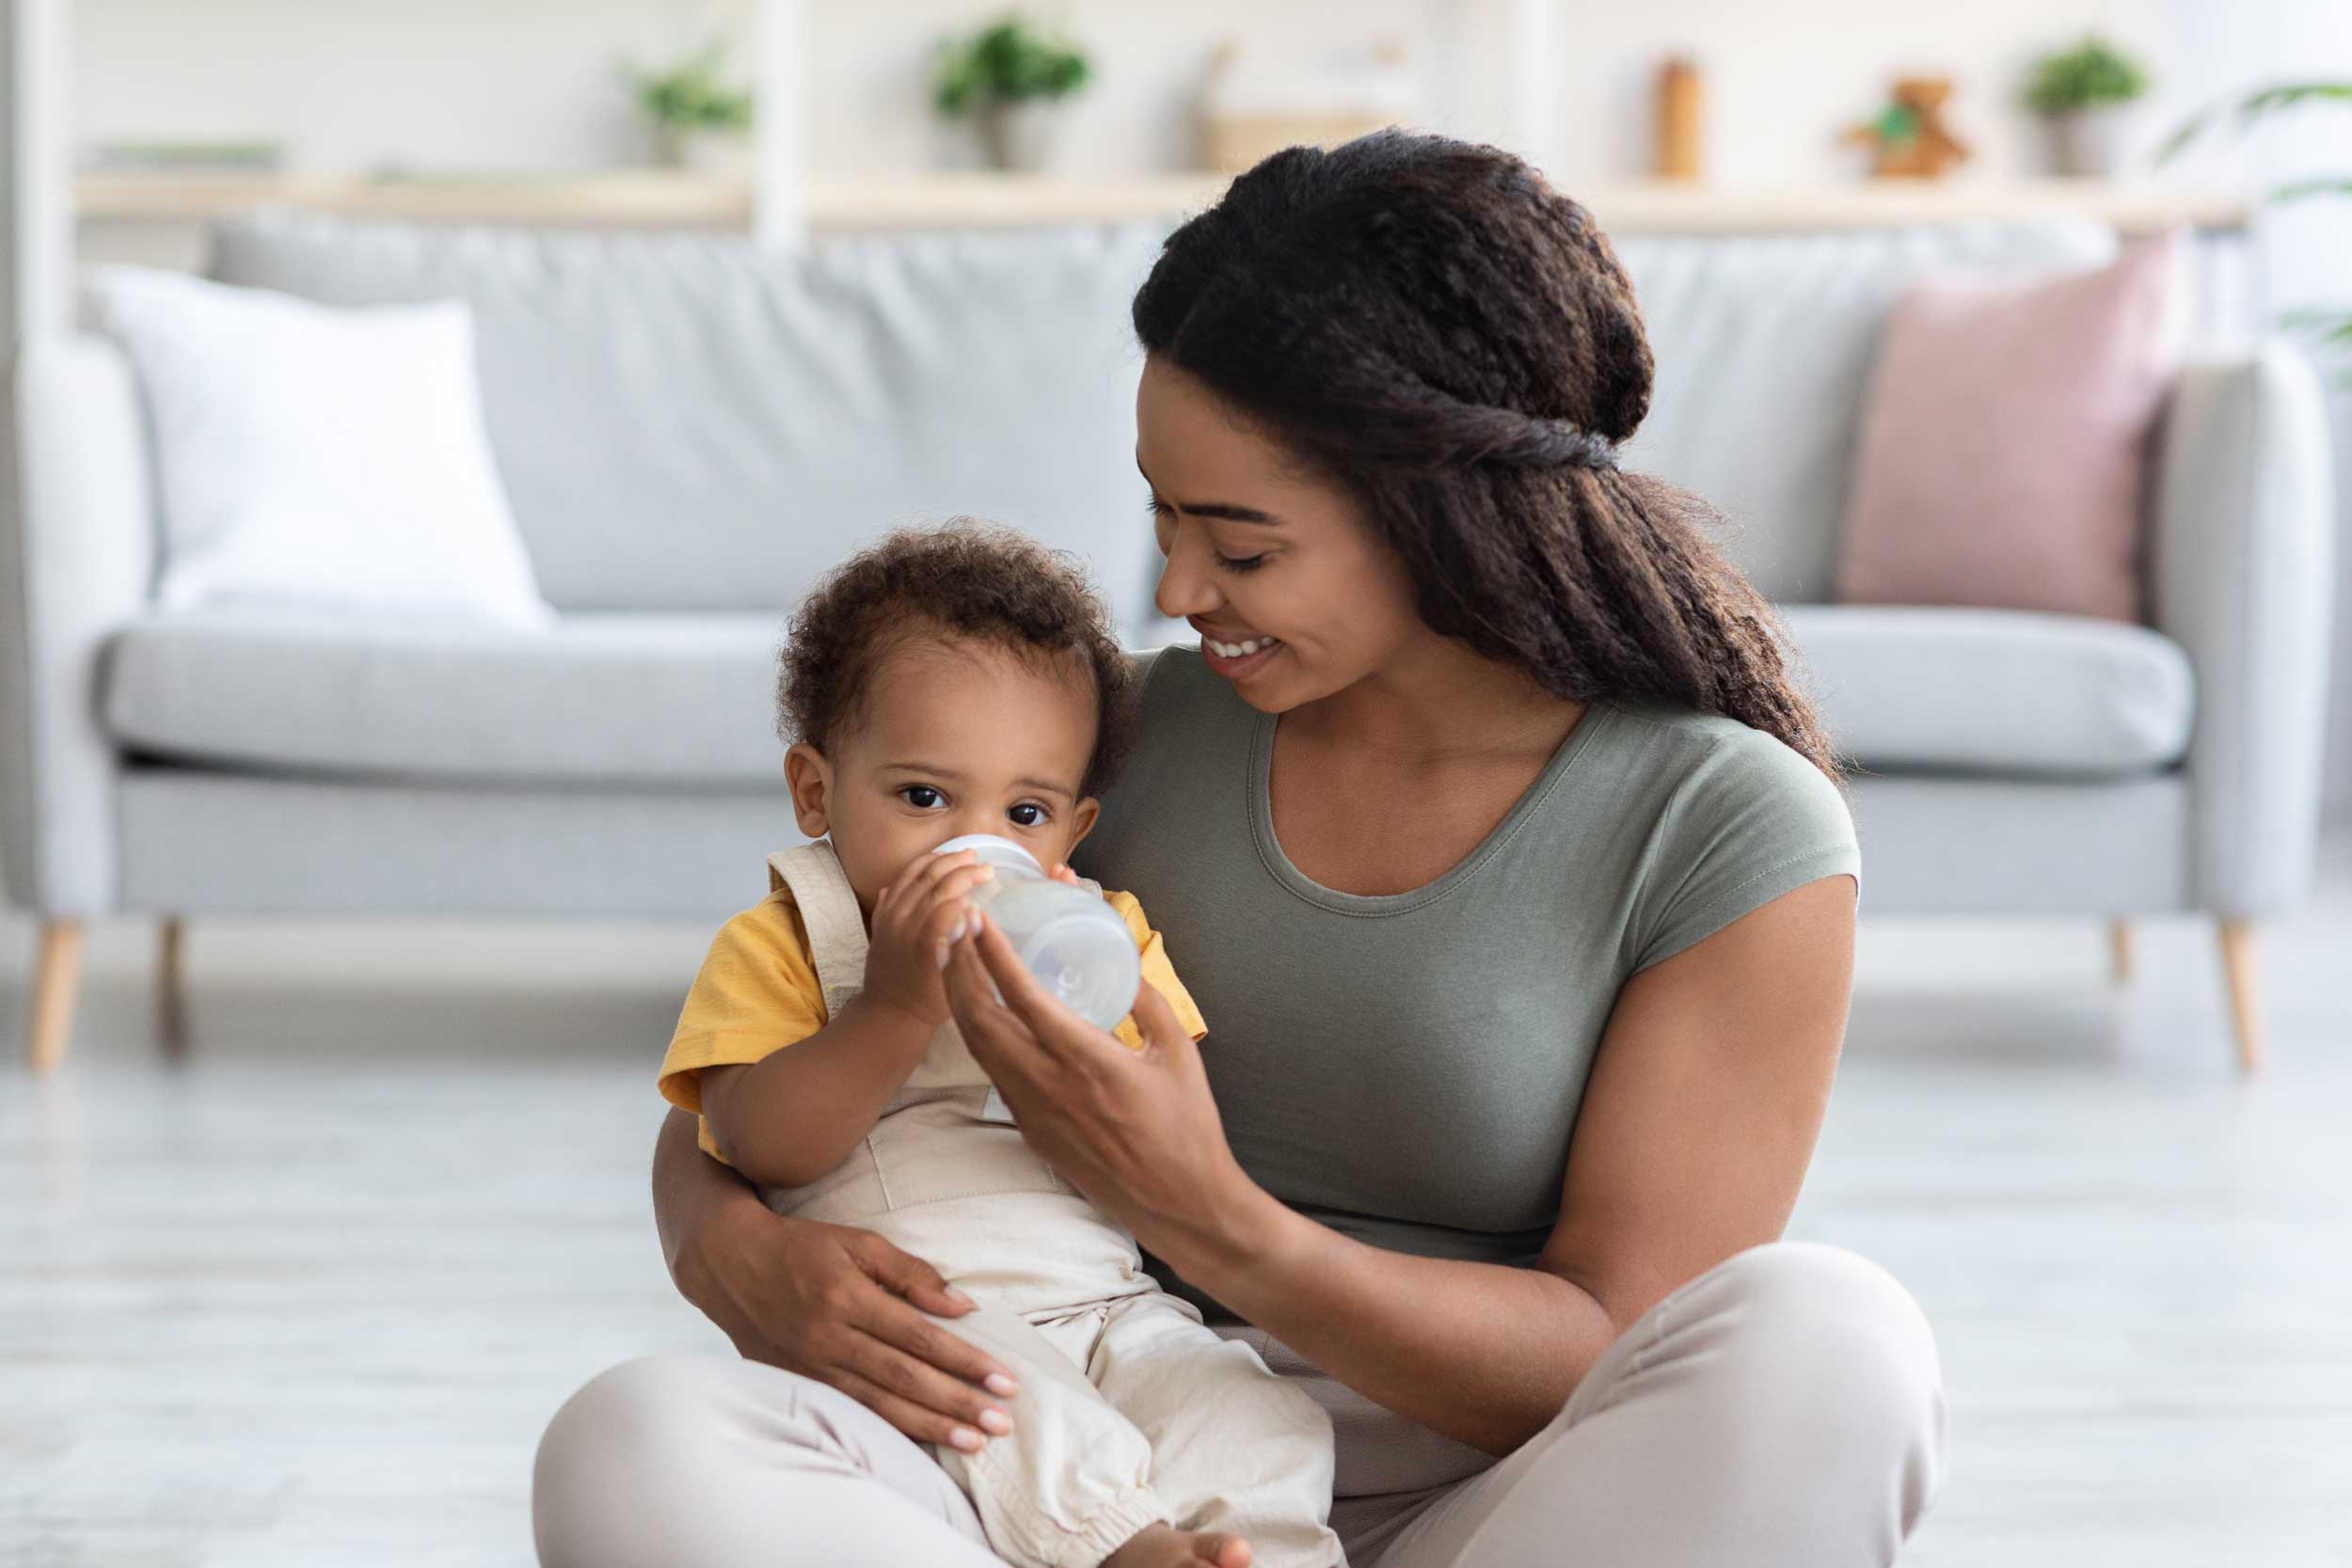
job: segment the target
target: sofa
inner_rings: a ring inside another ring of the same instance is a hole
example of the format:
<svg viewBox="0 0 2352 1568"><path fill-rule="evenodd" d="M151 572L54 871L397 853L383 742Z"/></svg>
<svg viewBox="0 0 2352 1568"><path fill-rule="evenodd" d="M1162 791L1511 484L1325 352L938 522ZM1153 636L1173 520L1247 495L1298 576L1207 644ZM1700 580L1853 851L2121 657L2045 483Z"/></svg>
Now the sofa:
<svg viewBox="0 0 2352 1568"><path fill-rule="evenodd" d="M1131 455L1136 355L1124 318L1165 225L844 239L784 256L724 238L402 227L275 212L229 220L215 233L215 275L333 303L469 299L490 443L556 624L516 631L154 609L153 490L136 377L117 347L84 331L25 345L9 377L0 594L0 852L9 895L41 923L27 1037L35 1063L55 1064L69 1035L83 923L125 914L160 920L168 982L183 921L208 916L408 913L720 917L760 895L763 855L793 838L771 712L781 614L826 564L889 525L969 512L1011 522L1088 557L1129 639L1152 646L1180 632L1152 612L1153 546ZM2242 1061L2260 1057L2253 923L2296 901L2311 877L2317 813L2331 483L2317 387L2296 355L2268 343L2204 355L2171 390L2152 460L2146 626L1992 610L1843 606L1830 601L1836 534L1876 335L1904 284L1926 269L2030 272L2102 262L2116 240L2095 225L2047 222L1773 237L1620 237L1661 366L1653 411L1626 461L1697 490L1724 509L1726 546L1779 607L1837 745L1853 758L1867 911L2068 914L2123 924L2135 915L2191 911L2216 921Z"/></svg>

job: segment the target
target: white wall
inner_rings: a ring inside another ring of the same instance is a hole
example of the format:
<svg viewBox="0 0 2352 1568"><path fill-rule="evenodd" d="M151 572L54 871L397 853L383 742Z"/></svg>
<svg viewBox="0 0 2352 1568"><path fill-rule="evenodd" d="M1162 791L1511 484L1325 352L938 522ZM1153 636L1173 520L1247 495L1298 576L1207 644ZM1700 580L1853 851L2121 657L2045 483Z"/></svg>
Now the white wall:
<svg viewBox="0 0 2352 1568"><path fill-rule="evenodd" d="M643 156L644 145L612 73L623 56L660 59L712 33L747 27L749 0L76 0L76 124L81 138L280 135L305 168L342 170L381 166L555 170ZM1959 124L1982 153L1972 173L2012 171L2039 156L2010 103L2021 65L2036 49L2096 24L2163 57L2182 29L2183 0L1986 0L1923 12L1857 0L1660 0L1631 8L1607 0L1565 0L1566 181L1635 175L1645 161L1647 82L1662 54L1690 50L1709 69L1711 167L1720 179L1743 183L1793 183L1848 170L1855 158L1833 145L1837 129L1867 113L1895 71L1926 68L1960 78ZM1216 41L1236 37L1277 56L1311 52L1335 39L1400 38L1429 72L1434 123L1464 135L1503 135L1512 0L1357 0L1343 10L1292 0L1067 0L1042 8L1092 48L1098 84L1078 105L1065 157L1077 171L1189 166L1198 152L1189 106ZM922 89L934 41L1000 8L976 0L808 0L810 161L825 171L906 170L937 163L946 150ZM2204 87L2185 68L2167 71L2178 101Z"/></svg>

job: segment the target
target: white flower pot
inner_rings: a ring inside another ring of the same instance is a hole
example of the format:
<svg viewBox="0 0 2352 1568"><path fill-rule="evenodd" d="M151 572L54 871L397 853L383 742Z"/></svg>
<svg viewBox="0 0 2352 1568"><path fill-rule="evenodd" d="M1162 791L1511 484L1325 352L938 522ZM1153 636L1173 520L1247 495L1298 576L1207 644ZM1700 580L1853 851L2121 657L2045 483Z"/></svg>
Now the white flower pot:
<svg viewBox="0 0 2352 1568"><path fill-rule="evenodd" d="M1057 147L1064 108L1057 100L1041 99L1014 102L990 102L977 111L977 126L983 150L992 166L1008 171L1035 172L1049 166Z"/></svg>
<svg viewBox="0 0 2352 1568"><path fill-rule="evenodd" d="M706 175L740 174L748 169L752 156L749 136L732 131L667 126L657 128L658 150L662 163L669 166Z"/></svg>
<svg viewBox="0 0 2352 1568"><path fill-rule="evenodd" d="M2050 114L2045 117L2053 172L2067 177L2114 179L2126 168L2130 135L2137 119L2131 104L2111 103Z"/></svg>

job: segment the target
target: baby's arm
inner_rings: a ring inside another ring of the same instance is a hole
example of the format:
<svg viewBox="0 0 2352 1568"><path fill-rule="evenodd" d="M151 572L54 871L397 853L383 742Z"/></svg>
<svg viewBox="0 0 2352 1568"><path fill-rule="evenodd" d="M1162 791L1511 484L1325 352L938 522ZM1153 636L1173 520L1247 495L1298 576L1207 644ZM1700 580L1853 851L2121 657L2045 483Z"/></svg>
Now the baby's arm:
<svg viewBox="0 0 2352 1568"><path fill-rule="evenodd" d="M921 1060L930 1031L900 1011L859 996L816 1034L753 1064L706 1068L700 1076L703 1111L715 1147L742 1176L760 1187L808 1186L836 1166L872 1129L889 1101Z"/></svg>
<svg viewBox="0 0 2352 1568"><path fill-rule="evenodd" d="M745 1178L763 1187L799 1187L814 1182L837 1166L867 1133L921 1060L931 1035L948 1018L940 971L946 942L972 915L966 895L989 872L968 852L948 856L927 855L875 900L864 990L815 1033L754 1063L706 1068L700 1081L702 1110L716 1148Z"/></svg>

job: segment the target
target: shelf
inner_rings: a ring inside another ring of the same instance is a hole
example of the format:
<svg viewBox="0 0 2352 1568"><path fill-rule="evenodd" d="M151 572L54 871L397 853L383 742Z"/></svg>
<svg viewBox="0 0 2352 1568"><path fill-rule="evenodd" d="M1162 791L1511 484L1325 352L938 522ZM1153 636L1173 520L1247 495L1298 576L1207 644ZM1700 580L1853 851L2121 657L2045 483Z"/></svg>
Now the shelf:
<svg viewBox="0 0 2352 1568"><path fill-rule="evenodd" d="M1657 182L1577 192L1606 230L1632 233L1722 233L1808 231L2017 221L2070 216L2094 219L2125 233L2146 233L2179 225L2201 230L2243 230L2249 220L2249 202L2238 194L2187 192L2096 181L2054 179L2005 182L1961 179L1948 182L1879 181L1784 189L1730 189Z"/></svg>
<svg viewBox="0 0 2352 1568"><path fill-rule="evenodd" d="M230 212L260 205L288 205L345 214L417 221L621 228L747 229L752 206L748 179L645 170L551 177L403 178L84 175L74 184L78 216L88 222L200 224ZM2180 224L2205 230L2243 229L2250 208L2245 197L2078 181L1961 181L1942 183L1875 182L1784 189L1730 189L1657 182L1595 184L1574 192L1608 230L1621 233L1701 234L1811 231L2081 215L2135 234ZM1215 200L1227 182L1220 174L1178 172L1115 179L1008 175L974 172L812 180L806 187L809 229L822 233L913 229L998 228L1159 219L1198 212Z"/></svg>
<svg viewBox="0 0 2352 1568"><path fill-rule="evenodd" d="M367 178L325 176L82 174L74 183L76 213L81 220L105 222L203 223L232 212L259 206L290 206L347 215L425 221L632 227L745 227L751 211L748 181L648 170L564 176Z"/></svg>

